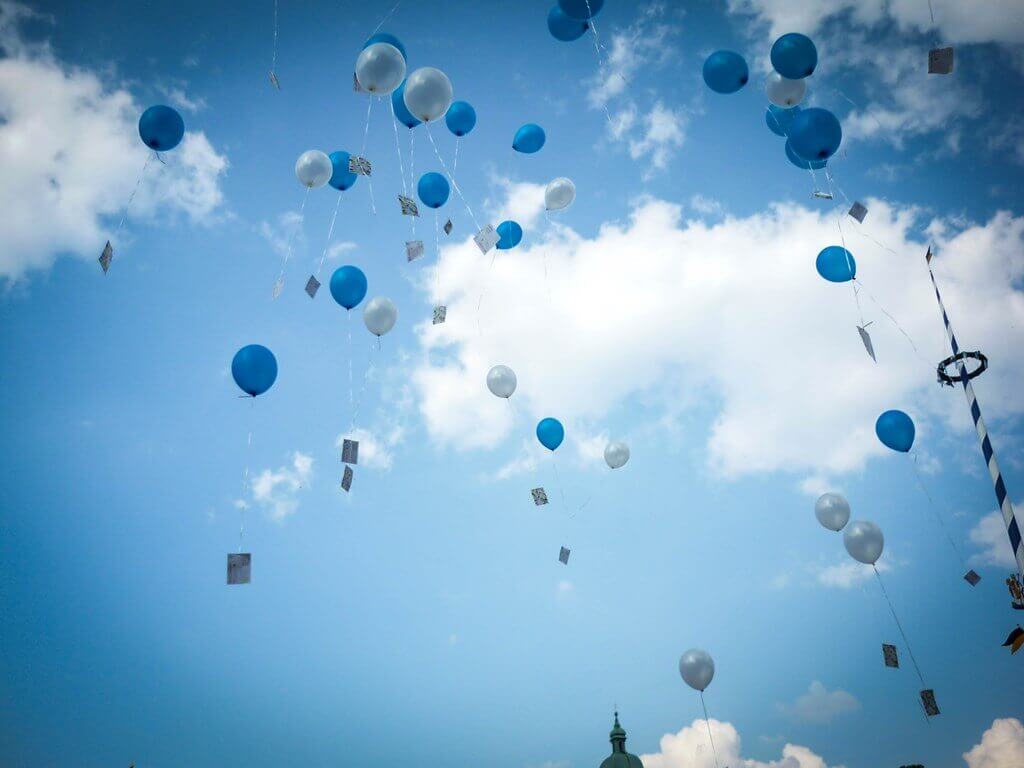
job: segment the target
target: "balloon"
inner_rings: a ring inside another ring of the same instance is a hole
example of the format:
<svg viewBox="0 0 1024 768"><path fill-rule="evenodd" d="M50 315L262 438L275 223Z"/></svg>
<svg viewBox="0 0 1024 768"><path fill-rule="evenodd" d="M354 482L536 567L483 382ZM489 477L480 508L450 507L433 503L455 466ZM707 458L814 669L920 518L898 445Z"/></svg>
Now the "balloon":
<svg viewBox="0 0 1024 768"><path fill-rule="evenodd" d="M181 141L184 135L185 128L183 119L179 113L171 107L163 105L155 105L146 109L140 118L138 128L141 139L147 146L155 151L168 151L176 147Z"/></svg>
<svg viewBox="0 0 1024 768"><path fill-rule="evenodd" d="M404 46L397 37L388 33L376 33L367 40L363 47L364 49L375 43L384 43L392 45L401 53L403 60L407 62L407 52Z"/></svg>
<svg viewBox="0 0 1024 768"><path fill-rule="evenodd" d="M625 465L630 457L630 451L628 446L622 442L611 442L604 448L604 458L608 466L612 469L616 469Z"/></svg>
<svg viewBox="0 0 1024 768"><path fill-rule="evenodd" d="M558 6L562 13L570 18L585 21L594 17L599 13L603 6L605 0L558 0Z"/></svg>
<svg viewBox="0 0 1024 768"><path fill-rule="evenodd" d="M689 649L680 657L679 666L679 671L682 678L691 688L703 692L713 679L715 668L713 659L706 651L698 649Z"/></svg>
<svg viewBox="0 0 1024 768"><path fill-rule="evenodd" d="M856 560L864 564L874 565L881 555L884 547L884 537L880 528L872 522L859 520L851 522L843 535L844 545L849 554Z"/></svg>
<svg viewBox="0 0 1024 768"><path fill-rule="evenodd" d="M818 170L827 166L827 160L816 160L808 161L797 155L792 148L790 140L788 138L785 144L785 153L790 162L803 170L809 170L807 169ZM791 126L789 131L793 130ZM792 121L789 125L792 126Z"/></svg>
<svg viewBox="0 0 1024 768"><path fill-rule="evenodd" d="M856 277L856 263L851 253L841 246L829 246L818 253L815 266L818 272L825 280L836 283L848 282Z"/></svg>
<svg viewBox="0 0 1024 768"><path fill-rule="evenodd" d="M541 420L536 427L536 434L538 439L542 445L552 451L556 450L560 445L564 438L564 426L556 419L548 417Z"/></svg>
<svg viewBox="0 0 1024 768"><path fill-rule="evenodd" d="M787 108L795 106L803 100L806 90L806 80L794 80L783 77L776 72L772 72L767 76L765 86L766 94L770 102L777 106Z"/></svg>
<svg viewBox="0 0 1024 768"><path fill-rule="evenodd" d="M555 6L550 10L547 21L549 30L552 36L558 40L566 42L573 41L581 37L587 30L589 26L586 21L574 19L564 14L559 7Z"/></svg>
<svg viewBox="0 0 1024 768"><path fill-rule="evenodd" d="M422 122L411 114L405 104L404 98L405 86L407 81L403 80L399 87L394 90L391 94L391 100L396 119L408 128L413 128Z"/></svg>
<svg viewBox="0 0 1024 768"><path fill-rule="evenodd" d="M779 136L784 137L788 134L792 121L801 109L799 106L788 108L781 108L771 103L766 111L765 118L766 123L771 131Z"/></svg>
<svg viewBox="0 0 1024 768"><path fill-rule="evenodd" d="M355 266L346 265L335 270L330 281L330 292L335 301L341 306L350 310L359 304L365 296L367 291L367 279L362 270Z"/></svg>
<svg viewBox="0 0 1024 768"><path fill-rule="evenodd" d="M543 147L546 140L545 132L539 125L528 123L520 127L515 134L513 142L513 149L521 153L530 154L537 152Z"/></svg>
<svg viewBox="0 0 1024 768"><path fill-rule="evenodd" d="M332 173L328 181L330 186L340 191L347 190L356 183L359 175L350 171L348 165L350 157L350 153L339 150L329 154L329 159L332 165Z"/></svg>
<svg viewBox="0 0 1024 768"><path fill-rule="evenodd" d="M438 118L445 114L452 102L453 94L452 84L445 73L433 67L423 67L414 71L409 77L405 86L404 98L406 106L412 115L424 122L429 122Z"/></svg>
<svg viewBox="0 0 1024 768"><path fill-rule="evenodd" d="M428 207L436 209L445 204L450 194L450 185L444 176L436 172L429 172L421 176L417 185L417 192L420 199Z"/></svg>
<svg viewBox="0 0 1024 768"><path fill-rule="evenodd" d="M796 155L804 160L826 160L838 150L842 139L842 129L838 120L830 111L820 108L804 109L794 117L789 133L789 140Z"/></svg>
<svg viewBox="0 0 1024 768"><path fill-rule="evenodd" d="M782 36L775 41L771 49L770 57L773 68L784 77L792 79L801 79L812 74L817 62L817 52L814 43L805 35L798 33L789 33Z"/></svg>
<svg viewBox="0 0 1024 768"><path fill-rule="evenodd" d="M850 506L846 499L839 494L829 492L820 496L815 504L815 515L820 524L830 530L838 532L846 525L849 520L851 512Z"/></svg>
<svg viewBox="0 0 1024 768"><path fill-rule="evenodd" d="M252 344L239 349L232 361L231 370L234 380L240 389L254 398L270 389L277 377L277 362L272 352L264 346L256 344Z"/></svg>
<svg viewBox="0 0 1024 768"><path fill-rule="evenodd" d="M374 94L390 93L402 83L406 69L405 59L401 51L393 45L385 42L375 42L364 48L357 59L355 73L360 86L365 90Z"/></svg>
<svg viewBox="0 0 1024 768"><path fill-rule="evenodd" d="M568 178L562 176L551 181L547 186L545 192L545 206L547 210L562 210L568 207L574 201L576 194L574 183Z"/></svg>
<svg viewBox="0 0 1024 768"><path fill-rule="evenodd" d="M520 225L514 221L504 221L497 226L496 230L499 236L499 240L496 247L501 250L511 249L518 245L521 241L523 236L523 231Z"/></svg>
<svg viewBox="0 0 1024 768"><path fill-rule="evenodd" d="M741 55L732 51L720 50L711 54L705 61L703 67L703 78L710 89L718 93L725 94L736 92L748 82L749 74L747 63Z"/></svg>
<svg viewBox="0 0 1024 768"><path fill-rule="evenodd" d="M890 410L883 413L878 417L875 427L876 434L881 442L892 450L905 453L910 451L915 438L915 426L910 416L901 410Z"/></svg>
<svg viewBox="0 0 1024 768"><path fill-rule="evenodd" d="M487 375L487 386L491 393L498 397L509 399L517 387L517 378L515 373L510 367L503 365L496 365L490 369Z"/></svg>
<svg viewBox="0 0 1024 768"><path fill-rule="evenodd" d="M334 167L330 158L324 153L318 150L309 150L300 155L295 165L295 174L300 183L311 189L322 187L333 177Z"/></svg>
<svg viewBox="0 0 1024 768"><path fill-rule="evenodd" d="M379 337L390 331L394 326L397 320L398 314L397 308L391 300L383 297L377 297L368 302L364 308L363 315L364 323L369 331Z"/></svg>
<svg viewBox="0 0 1024 768"><path fill-rule="evenodd" d="M456 101L451 104L445 115L446 124L451 133L458 137L464 136L471 132L475 125L477 120L476 112L472 106L468 102L462 101Z"/></svg>

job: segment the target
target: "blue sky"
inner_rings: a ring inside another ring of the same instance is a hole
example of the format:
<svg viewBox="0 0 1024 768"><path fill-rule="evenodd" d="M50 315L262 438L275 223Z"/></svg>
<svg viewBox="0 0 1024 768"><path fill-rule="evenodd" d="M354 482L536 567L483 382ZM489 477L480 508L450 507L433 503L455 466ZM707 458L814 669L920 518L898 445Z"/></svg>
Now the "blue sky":
<svg viewBox="0 0 1024 768"><path fill-rule="evenodd" d="M397 766L443 753L452 766L583 768L601 762L614 705L647 768L709 768L700 702L675 671L679 654L696 645L713 654L718 672L706 696L721 763L744 768L907 765L1009 768L1024 757L1020 661L998 646L1015 621L1003 583L1012 560L961 393L934 384L934 364L949 352L922 258L929 240L937 245L936 272L963 346L985 350L993 366L975 385L1014 500L1024 485L1024 294L1023 134L1018 125L1024 76L1024 19L1018 3L989 3L981 10L933 0L938 31L928 31L927 3L738 1L680 6L609 2L597 21L605 52L600 68L591 37L559 44L546 32L547 3L400 3L384 26L407 45L411 67L439 66L479 117L459 151L457 180L480 222L517 218L527 231L521 247L489 259L471 243L472 219L455 194L441 211L456 227L437 255L429 215L417 225L428 256L405 264L410 225L393 199L402 187L389 108L374 104L368 133L376 216L365 178L344 194L324 274L352 262L400 309L397 328L377 343L323 291L313 302L301 290L323 252L336 191L311 192L278 300L270 295L303 194L292 165L307 148L361 150L367 99L350 88L355 56L392 5L281 2L276 92L269 84L273 4L0 4L0 201L7 213L0 225L0 425L0 754L4 765L335 765L344 760ZM880 360L866 357L854 327L861 319L848 287L825 284L812 268L817 251L840 240L836 214L763 123L770 42L787 30L813 35L821 57L806 102L834 110L844 124L844 145L829 167L840 192L869 206L864 224L839 216L866 290L861 302ZM881 573L943 715L926 725L916 702L918 685L877 584L812 517L815 497L836 489L887 535ZM183 145L147 170L105 278L95 262L147 157L134 129L142 108L163 101L181 109L189 132ZM228 369L235 350L254 341L274 349L281 370L275 387L253 404L238 397ZM884 451L873 437L874 416L890 407L910 411L918 425L917 462L937 508L931 511L908 458ZM699 76L704 56L726 46L747 56L752 82L729 98L708 92ZM240 501L245 507L245 549L253 553L253 584L225 587L224 554L237 548ZM363 450L351 495L341 492L337 445L355 419ZM398 128L405 174L413 138L416 174L441 169L424 129ZM544 216L543 186L557 175L574 179L578 199L566 212ZM520 383L509 407L486 392L484 374L497 362L514 367ZM933 35L957 46L956 73L943 79L923 73ZM568 432L553 461L532 438L537 419L557 415ZM527 121L545 126L548 144L530 157L510 150L515 128ZM933 515L937 510L983 582L972 590ZM630 463L610 473L600 456L610 438L630 443ZM899 644L905 666L896 672L882 666L880 643ZM431 125L438 150L451 162L455 138ZM447 304L448 323L430 326L431 307ZM545 486L552 504L535 508L529 490ZM252 486L242 492L248 430Z"/></svg>

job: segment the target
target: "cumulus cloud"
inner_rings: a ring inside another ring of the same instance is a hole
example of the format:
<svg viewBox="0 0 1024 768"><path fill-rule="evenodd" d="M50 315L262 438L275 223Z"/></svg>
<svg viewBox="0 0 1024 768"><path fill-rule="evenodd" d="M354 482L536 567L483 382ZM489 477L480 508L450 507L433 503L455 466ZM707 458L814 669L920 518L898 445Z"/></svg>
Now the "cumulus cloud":
<svg viewBox="0 0 1024 768"><path fill-rule="evenodd" d="M962 755L969 768L1018 768L1024 765L1024 725L1018 718L1003 718L994 720L991 726L983 733L981 741L967 752Z"/></svg>
<svg viewBox="0 0 1024 768"><path fill-rule="evenodd" d="M981 517L969 532L969 540L982 549L971 557L971 563L977 565L987 565L1012 569L1016 569L1016 562L1011 547L1005 522L1001 511L995 510ZM1023 508L1018 504L1017 509Z"/></svg>
<svg viewBox="0 0 1024 768"><path fill-rule="evenodd" d="M780 711L795 721L817 724L829 724L839 716L861 710L861 705L858 699L843 689L828 690L820 681L815 680L811 683L808 692L798 697L792 705L783 704L778 707Z"/></svg>
<svg viewBox="0 0 1024 768"><path fill-rule="evenodd" d="M650 164L650 169L661 170L666 167L675 150L684 144L687 118L683 111L670 109L662 101L657 101L640 116L635 105L631 105L615 115L609 127L613 138L626 143L631 158L635 160L647 159Z"/></svg>
<svg viewBox="0 0 1024 768"><path fill-rule="evenodd" d="M335 446L340 450L345 439L356 439L359 443L359 452L358 459L359 465L374 469L389 470L393 462L393 449L404 441L404 428L396 424L387 429L371 430L360 428L338 435Z"/></svg>
<svg viewBox="0 0 1024 768"><path fill-rule="evenodd" d="M251 482L251 490L253 501L262 507L273 520L280 522L297 512L299 504L298 494L308 486L313 474L313 457L296 450L292 455L290 463L279 467L275 470L268 468L259 473Z"/></svg>
<svg viewBox="0 0 1024 768"><path fill-rule="evenodd" d="M841 560L833 564L818 568L816 574L817 582L824 586L845 589L851 588L871 579L873 572L872 567L854 560L848 556L843 555ZM892 559L885 553L875 566L879 572L885 572L891 570Z"/></svg>

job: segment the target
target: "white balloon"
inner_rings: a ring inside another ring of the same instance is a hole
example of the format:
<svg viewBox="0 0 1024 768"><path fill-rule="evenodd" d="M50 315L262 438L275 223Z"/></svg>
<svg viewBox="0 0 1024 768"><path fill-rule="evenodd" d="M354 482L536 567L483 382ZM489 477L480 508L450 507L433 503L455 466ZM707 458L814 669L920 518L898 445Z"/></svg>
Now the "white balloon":
<svg viewBox="0 0 1024 768"><path fill-rule="evenodd" d="M613 469L619 468L625 465L630 457L630 451L628 446L623 442L610 442L604 450L604 458L609 467Z"/></svg>
<svg viewBox="0 0 1024 768"><path fill-rule="evenodd" d="M357 60L355 72L357 80L363 89L374 94L389 94L401 84L406 72L406 63L400 51L394 46L387 43L377 42L363 49Z"/></svg>
<svg viewBox="0 0 1024 768"><path fill-rule="evenodd" d="M379 337L390 331L396 323L399 311L391 300L383 297L377 297L368 302L365 306L363 312L364 323L369 331Z"/></svg>
<svg viewBox="0 0 1024 768"><path fill-rule="evenodd" d="M679 663L680 674L685 682L691 687L699 691L704 691L713 679L715 668L712 657L706 651L698 649L690 649L681 656Z"/></svg>
<svg viewBox="0 0 1024 768"><path fill-rule="evenodd" d="M788 79L774 71L767 75L765 89L769 101L779 107L790 108L797 105L803 100L806 90L806 79Z"/></svg>
<svg viewBox="0 0 1024 768"><path fill-rule="evenodd" d="M324 186L332 176L333 168L330 158L320 150L309 150L300 155L295 165L295 174L300 183L311 189Z"/></svg>
<svg viewBox="0 0 1024 768"><path fill-rule="evenodd" d="M568 178L562 176L551 181L547 186L545 192L545 205L547 210L561 210L566 208L574 201L576 194L574 183Z"/></svg>
<svg viewBox="0 0 1024 768"><path fill-rule="evenodd" d="M849 554L856 560L865 564L874 565L881 555L884 547L884 537L880 528L874 522L857 520L849 524L844 534L844 544Z"/></svg>
<svg viewBox="0 0 1024 768"><path fill-rule="evenodd" d="M414 71L406 81L403 95L405 104L412 115L423 122L429 122L443 116L447 111L453 99L453 91L451 82L445 73L433 67L423 67Z"/></svg>
<svg viewBox="0 0 1024 768"><path fill-rule="evenodd" d="M515 391L517 387L517 378L515 373L510 367L503 365L496 365L490 369L487 375L487 385L492 394L498 397L505 398L509 398Z"/></svg>
<svg viewBox="0 0 1024 768"><path fill-rule="evenodd" d="M820 496L815 504L815 514L820 524L826 528L838 532L849 522L851 511L849 503L842 495L830 492Z"/></svg>

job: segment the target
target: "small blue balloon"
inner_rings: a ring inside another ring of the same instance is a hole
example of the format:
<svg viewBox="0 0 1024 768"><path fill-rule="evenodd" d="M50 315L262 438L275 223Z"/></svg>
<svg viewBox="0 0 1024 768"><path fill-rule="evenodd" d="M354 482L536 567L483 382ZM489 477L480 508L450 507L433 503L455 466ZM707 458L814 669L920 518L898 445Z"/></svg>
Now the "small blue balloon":
<svg viewBox="0 0 1024 768"><path fill-rule="evenodd" d="M455 101L450 106L445 116L445 121L448 128L455 136L460 137L467 135L475 126L477 119L476 113L474 109L468 102L462 101Z"/></svg>
<svg viewBox="0 0 1024 768"><path fill-rule="evenodd" d="M705 61L703 67L703 79L710 89L718 93L725 94L736 92L748 82L749 76L748 66L744 58L736 52L725 50L720 50L711 54Z"/></svg>
<svg viewBox="0 0 1024 768"><path fill-rule="evenodd" d="M497 248L503 250L514 248L521 242L523 235L523 231L520 225L514 221L509 220L501 223L497 226L496 230L499 236L499 240L497 244Z"/></svg>
<svg viewBox="0 0 1024 768"><path fill-rule="evenodd" d="M793 120L801 109L798 105L790 108L782 108L772 104L766 109L765 120L767 125L772 132L781 137L786 137L791 126Z"/></svg>
<svg viewBox="0 0 1024 768"><path fill-rule="evenodd" d="M332 296L339 305L350 310L359 304L366 295L368 285L366 276L359 268L351 265L346 265L339 268L333 273L330 283L330 291Z"/></svg>
<svg viewBox="0 0 1024 768"><path fill-rule="evenodd" d="M183 119L177 111L167 105L155 105L146 109L140 118L138 128L141 139L150 148L158 152L168 151L176 147L181 141L184 135L185 128Z"/></svg>
<svg viewBox="0 0 1024 768"><path fill-rule="evenodd" d="M821 160L807 161L797 155L793 150L789 140L785 142L785 153L790 162L797 167L803 170L818 170L824 168L827 164L827 160Z"/></svg>
<svg viewBox="0 0 1024 768"><path fill-rule="evenodd" d="M404 94L406 82L404 79L399 87L394 90L391 95L391 99L394 112L396 119L408 128L412 129L422 122L414 117L405 105Z"/></svg>
<svg viewBox="0 0 1024 768"><path fill-rule="evenodd" d="M529 154L535 153L543 147L546 140L545 132L539 125L528 123L520 127L516 132L513 143L513 149L519 152Z"/></svg>
<svg viewBox="0 0 1024 768"><path fill-rule="evenodd" d="M541 420L536 427L536 434L538 439L542 445L552 451L558 448L563 441L564 437L564 426L555 418L548 417Z"/></svg>
<svg viewBox="0 0 1024 768"><path fill-rule="evenodd" d="M446 177L436 172L430 172L422 175L417 183L417 192L420 199L428 207L436 209L444 205L450 194L450 187Z"/></svg>
<svg viewBox="0 0 1024 768"><path fill-rule="evenodd" d="M817 60L817 52L814 43L805 35L798 33L789 33L782 36L775 41L771 49L770 57L773 68L782 76L791 79L802 79L812 74L816 66Z"/></svg>
<svg viewBox="0 0 1024 768"><path fill-rule="evenodd" d="M915 427L913 421L908 414L899 410L890 410L881 414L878 418L875 426L876 434L881 442L892 450L905 453L910 451L915 438Z"/></svg>
<svg viewBox="0 0 1024 768"><path fill-rule="evenodd" d="M794 152L801 158L807 160L826 160L838 150L842 139L842 131L840 123L833 113L821 108L808 108L800 111L794 118L791 124L788 136Z"/></svg>
<svg viewBox="0 0 1024 768"><path fill-rule="evenodd" d="M856 263L852 254L846 249L840 246L829 246L819 252L815 265L818 272L823 278L831 282L838 283L847 282L854 279L856 275Z"/></svg>
<svg viewBox="0 0 1024 768"><path fill-rule="evenodd" d="M549 30L552 36L559 41L568 42L579 39L587 30L589 26L587 21L572 18L563 13L559 7L555 6L549 12L547 21Z"/></svg>
<svg viewBox="0 0 1024 768"><path fill-rule="evenodd" d="M596 16L603 9L604 0L558 0L558 6L562 13L570 18L578 20L586 21Z"/></svg>
<svg viewBox="0 0 1024 768"><path fill-rule="evenodd" d="M398 49L406 63L407 61L407 53L404 46L397 37L388 33L376 33L367 40L362 49L364 49L375 43L386 43L391 45Z"/></svg>
<svg viewBox="0 0 1024 768"><path fill-rule="evenodd" d="M240 389L251 396L255 397L269 390L276 380L278 369L277 362L272 352L266 347L256 344L252 344L239 349L232 361L231 370L234 380Z"/></svg>
<svg viewBox="0 0 1024 768"><path fill-rule="evenodd" d="M330 186L340 191L347 190L357 182L358 175L350 171L348 165L350 157L350 153L339 150L334 152L330 153L329 158L332 164L332 174L328 182Z"/></svg>

